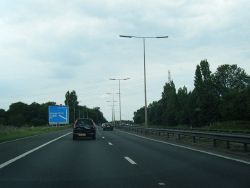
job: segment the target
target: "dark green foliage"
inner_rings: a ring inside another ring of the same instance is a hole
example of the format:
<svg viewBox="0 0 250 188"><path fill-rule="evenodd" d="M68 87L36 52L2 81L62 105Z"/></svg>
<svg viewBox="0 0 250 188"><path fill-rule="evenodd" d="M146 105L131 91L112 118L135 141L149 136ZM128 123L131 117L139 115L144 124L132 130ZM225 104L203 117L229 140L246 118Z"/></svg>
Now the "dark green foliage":
<svg viewBox="0 0 250 188"><path fill-rule="evenodd" d="M201 90L201 88L203 84L202 76L201 71L200 65L197 65L196 67L195 76L194 85L196 89L197 90Z"/></svg>
<svg viewBox="0 0 250 188"><path fill-rule="evenodd" d="M186 87L179 88L177 94L173 81L166 83L163 89L162 97L159 101L155 101L148 106L148 120L150 124L173 126L174 125L201 126L210 125L216 122L223 121L230 121L234 120L241 121L250 121L250 78L243 69L234 65L222 65L217 68L216 72L212 74L207 60L202 60L198 66L197 64L194 79L194 87L193 91L188 92ZM144 123L144 108L141 108L134 113L134 119L135 123Z"/></svg>
<svg viewBox="0 0 250 188"><path fill-rule="evenodd" d="M250 77L246 74L244 70L236 65L230 65L226 64L218 67L216 72L214 74L214 82L216 86L217 92L222 96L231 91L231 90L235 90L239 91L244 89L248 86L250 85Z"/></svg>
<svg viewBox="0 0 250 188"><path fill-rule="evenodd" d="M34 102L33 103L29 105L22 102L18 102L10 105L9 110L5 112L5 110L1 109L0 110L0 125L21 126L40 126L48 124L48 107L50 106L54 106L57 104L54 102L49 102L41 104ZM75 91L71 91L73 92L67 92L65 96L66 96L66 101L65 99L66 104L69 104L69 109L71 117L70 118L72 123L75 115L76 118L83 117L87 117L91 118L97 123L107 122L106 121L106 120L103 116L102 112L101 112L99 107L96 107L92 109L88 108L85 106L80 106L78 105L77 96ZM75 109L75 114L74 112Z"/></svg>
<svg viewBox="0 0 250 188"><path fill-rule="evenodd" d="M162 106L161 101L157 102L157 101L155 101L149 105L148 108L148 119L150 123L156 125L161 123ZM141 118L144 122L144 114L145 112L143 107L143 118Z"/></svg>
<svg viewBox="0 0 250 188"><path fill-rule="evenodd" d="M209 64L207 60L205 59L206 60L202 60L200 63L200 69L202 74L202 78L203 82L210 81L211 79L211 73Z"/></svg>
<svg viewBox="0 0 250 188"><path fill-rule="evenodd" d="M10 105L9 110L7 112L8 120L8 124L15 126L21 126L25 124L28 120L29 119L28 110L28 105L24 103L20 102L18 102Z"/></svg>
<svg viewBox="0 0 250 188"><path fill-rule="evenodd" d="M189 109L197 116L195 126L200 126L208 124L213 122L217 120L219 97L217 94L214 83L212 82L212 78L210 69L207 60L200 61L200 65L197 65L197 67L195 73L195 78L194 82L195 86L194 90L192 94L193 95L195 96L192 102L194 102L195 106L193 108ZM195 115L194 117L191 118L195 118Z"/></svg>
<svg viewBox="0 0 250 188"><path fill-rule="evenodd" d="M219 110L219 114L222 120L250 120L250 93L249 89L250 85L250 77L246 74L244 70L236 65L230 65L226 64L218 67L216 72L213 75L213 80L215 85L216 91L218 94L220 99Z"/></svg>
<svg viewBox="0 0 250 188"><path fill-rule="evenodd" d="M76 93L74 90L71 92L67 91L65 95L65 106L66 104L69 108L69 119L70 123L72 123L78 118L89 118L93 119L95 123L102 123L107 121L104 117L102 112L101 112L99 107L95 107L92 109L85 106L81 106L77 100L77 98L78 98Z"/></svg>
<svg viewBox="0 0 250 188"><path fill-rule="evenodd" d="M9 110L4 114L6 114L5 117L7 120L6 122L5 120L5 124L15 126L25 126L23 125L37 126L44 125L48 123L48 106L54 105L57 103L53 102L49 102L42 104L35 103L35 102L29 105L26 104L21 102L17 102L10 105Z"/></svg>
<svg viewBox="0 0 250 188"><path fill-rule="evenodd" d="M145 115L144 117L145 113L145 108L143 107L141 108L135 112L134 111L134 115L133 119L136 124L140 124L145 122Z"/></svg>
<svg viewBox="0 0 250 188"><path fill-rule="evenodd" d="M82 117L94 119L92 120L96 123L103 123L108 121L104 118L104 117L102 112L101 112L99 107L95 107L91 109L92 108L88 108L85 106L80 106L77 108L82 109L83 114L84 115L80 117Z"/></svg>
<svg viewBox="0 0 250 188"><path fill-rule="evenodd" d="M189 111L188 107L189 95L187 91L187 88L184 86L183 88L179 88L178 90L177 97L177 103L178 101L176 116L178 122L177 123L182 125L186 125L189 124Z"/></svg>
<svg viewBox="0 0 250 188"><path fill-rule="evenodd" d="M30 124L35 126L39 126L46 125L48 121L48 120L37 118L33 118L32 120L31 118Z"/></svg>
<svg viewBox="0 0 250 188"><path fill-rule="evenodd" d="M177 112L177 98L175 86L173 82L174 81L170 81L170 83L166 83L163 90L162 95L162 102L163 106L161 121L164 125L165 124L169 126L173 126L177 124L177 120L176 116Z"/></svg>
<svg viewBox="0 0 250 188"><path fill-rule="evenodd" d="M26 121L26 120L23 114L19 113L20 114L13 114L9 116L8 121L10 125L15 126L19 126L17 127L24 125L25 125Z"/></svg>
<svg viewBox="0 0 250 188"><path fill-rule="evenodd" d="M5 125L6 123L6 113L4 109L0 109L0 125Z"/></svg>
<svg viewBox="0 0 250 188"><path fill-rule="evenodd" d="M225 121L226 120L250 120L250 87L249 87L245 89L239 92L238 92L235 90L230 91L225 94L221 101L220 107L220 111L221 119Z"/></svg>
<svg viewBox="0 0 250 188"><path fill-rule="evenodd" d="M76 113L77 115L78 107L77 109L79 102L77 100L77 96L75 91L74 90L70 92L68 91L66 92L65 97L65 106L66 104L69 108L69 122L71 123L75 122L76 118L77 118Z"/></svg>

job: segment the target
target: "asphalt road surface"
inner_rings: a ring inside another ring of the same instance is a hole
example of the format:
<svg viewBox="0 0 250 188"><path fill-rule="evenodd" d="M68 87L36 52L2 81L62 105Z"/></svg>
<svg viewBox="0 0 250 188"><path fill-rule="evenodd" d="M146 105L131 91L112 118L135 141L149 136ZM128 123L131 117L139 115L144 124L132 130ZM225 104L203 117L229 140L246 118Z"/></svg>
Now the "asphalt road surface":
<svg viewBox="0 0 250 188"><path fill-rule="evenodd" d="M116 130L112 131L102 131L99 127L96 140L86 140L72 141L71 129L42 135L0 144L0 188L16 187L35 188L41 187L45 188L56 187L62 188L81 187L92 187L117 188L122 187L126 188L135 187L149 188L154 187L179 188L237 188L250 187L250 164L235 161L207 154L154 141Z"/></svg>

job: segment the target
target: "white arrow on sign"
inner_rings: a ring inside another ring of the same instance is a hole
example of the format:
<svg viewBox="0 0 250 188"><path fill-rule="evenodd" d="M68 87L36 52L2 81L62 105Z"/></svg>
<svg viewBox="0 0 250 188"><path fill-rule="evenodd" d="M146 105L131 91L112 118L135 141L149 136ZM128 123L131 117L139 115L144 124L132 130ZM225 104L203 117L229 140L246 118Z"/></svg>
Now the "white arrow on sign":
<svg viewBox="0 0 250 188"><path fill-rule="evenodd" d="M60 117L66 120L67 120L67 118L61 115L57 115Z"/></svg>

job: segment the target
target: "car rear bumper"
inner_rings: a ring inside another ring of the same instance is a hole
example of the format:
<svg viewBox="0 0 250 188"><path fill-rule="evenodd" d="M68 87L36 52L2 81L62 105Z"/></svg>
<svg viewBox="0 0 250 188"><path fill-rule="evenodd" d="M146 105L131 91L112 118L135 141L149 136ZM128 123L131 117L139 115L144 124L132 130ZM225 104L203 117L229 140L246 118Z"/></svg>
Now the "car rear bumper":
<svg viewBox="0 0 250 188"><path fill-rule="evenodd" d="M73 137L81 138L88 137L94 137L96 134L96 132L73 132Z"/></svg>
<svg viewBox="0 0 250 188"><path fill-rule="evenodd" d="M73 135L80 137L86 137L95 135L95 133L73 133Z"/></svg>

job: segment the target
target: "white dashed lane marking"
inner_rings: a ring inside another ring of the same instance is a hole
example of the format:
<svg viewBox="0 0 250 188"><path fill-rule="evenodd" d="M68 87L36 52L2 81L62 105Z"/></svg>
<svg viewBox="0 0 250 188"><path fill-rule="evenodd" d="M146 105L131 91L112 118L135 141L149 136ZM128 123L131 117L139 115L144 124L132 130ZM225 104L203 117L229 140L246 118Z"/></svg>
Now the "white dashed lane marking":
<svg viewBox="0 0 250 188"><path fill-rule="evenodd" d="M124 157L127 161L133 165L137 165L135 164L137 163L130 158L126 156L127 157Z"/></svg>
<svg viewBox="0 0 250 188"><path fill-rule="evenodd" d="M165 186L165 183L161 182L159 182L158 185L161 186Z"/></svg>
<svg viewBox="0 0 250 188"><path fill-rule="evenodd" d="M158 140L150 138L143 136L138 135L131 133L123 131L117 130L120 132L135 136L140 138L156 142L165 144L181 148L187 149L193 151L202 153L217 157L222 158L229 160L230 160L242 163L249 165L250 165L250 162L248 161L235 158L227 156L226 156L219 154L203 150L196 149L191 147L181 145L172 143L165 141Z"/></svg>
<svg viewBox="0 0 250 188"><path fill-rule="evenodd" d="M109 145L114 145L110 142L108 142Z"/></svg>

